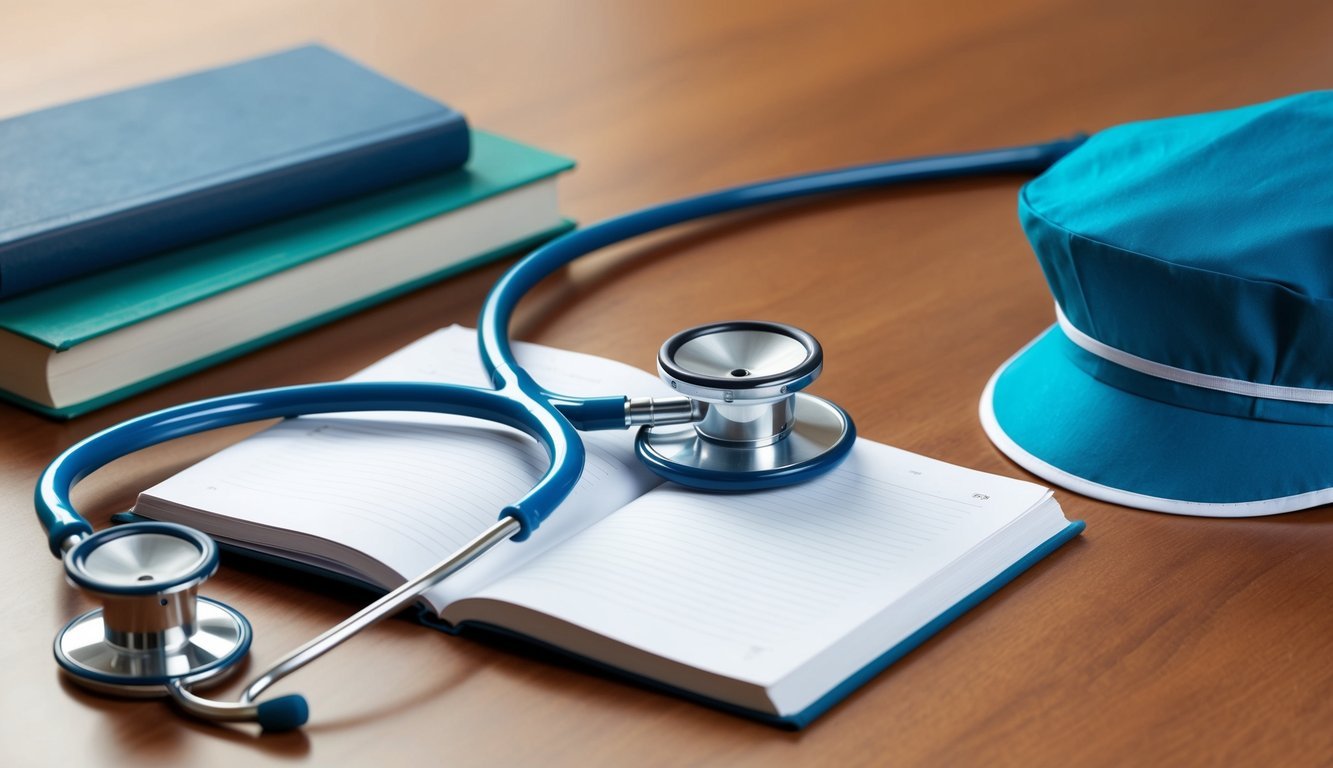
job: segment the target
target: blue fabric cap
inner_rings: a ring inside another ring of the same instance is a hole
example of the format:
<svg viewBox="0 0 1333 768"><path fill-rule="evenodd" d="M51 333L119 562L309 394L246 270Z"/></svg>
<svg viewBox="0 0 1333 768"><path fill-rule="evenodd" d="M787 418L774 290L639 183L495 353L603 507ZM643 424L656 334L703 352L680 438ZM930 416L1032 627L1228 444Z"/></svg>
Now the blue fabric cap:
<svg viewBox="0 0 1333 768"><path fill-rule="evenodd" d="M1159 511L1222 516L1241 516L1293 511L1333 500L1333 231L1333 92L1315 92L1233 110L1122 125L1100 132L1022 189L1019 214L1055 299L1058 323L995 372L980 405L983 425L995 444L1019 464L1052 482L1097 498Z"/></svg>

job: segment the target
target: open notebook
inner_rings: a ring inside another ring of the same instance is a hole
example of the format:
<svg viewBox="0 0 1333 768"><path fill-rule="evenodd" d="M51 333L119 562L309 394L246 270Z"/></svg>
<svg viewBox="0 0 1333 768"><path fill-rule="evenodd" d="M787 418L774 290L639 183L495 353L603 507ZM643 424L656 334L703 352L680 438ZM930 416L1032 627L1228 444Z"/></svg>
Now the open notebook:
<svg viewBox="0 0 1333 768"><path fill-rule="evenodd" d="M504 544L424 595L422 621L452 631L469 624L501 629L666 689L787 726L801 727L877 672L1083 528L1066 520L1048 489L951 465L861 439L841 468L803 486L745 494L715 495L663 484L637 463L630 432L588 433L589 464L573 495L527 542ZM226 543L388 589L423 571L477 534L538 478L546 463L541 448L515 431L450 416L376 413L290 419L224 450L142 493L134 510L139 516L194 525ZM670 394L656 377L618 362L520 343L516 355L550 389L581 394ZM473 331L455 327L430 335L352 377L361 380L436 380L483 384Z"/></svg>

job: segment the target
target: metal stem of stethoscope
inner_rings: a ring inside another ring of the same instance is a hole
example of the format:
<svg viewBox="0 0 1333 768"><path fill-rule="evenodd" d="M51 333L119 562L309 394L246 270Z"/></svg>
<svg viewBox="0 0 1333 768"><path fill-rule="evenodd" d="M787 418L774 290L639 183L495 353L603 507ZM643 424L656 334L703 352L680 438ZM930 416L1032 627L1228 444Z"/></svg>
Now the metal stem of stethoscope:
<svg viewBox="0 0 1333 768"><path fill-rule="evenodd" d="M172 680L167 687L174 700L187 712L207 720L252 721L259 717L258 709L266 704L254 704L255 699L272 685L315 660L366 628L395 613L418 598L421 594L519 531L521 525L514 517L505 517L440 563L385 595L342 622L287 654L256 677L246 688L237 702L224 702L207 699L190 692L180 680Z"/></svg>

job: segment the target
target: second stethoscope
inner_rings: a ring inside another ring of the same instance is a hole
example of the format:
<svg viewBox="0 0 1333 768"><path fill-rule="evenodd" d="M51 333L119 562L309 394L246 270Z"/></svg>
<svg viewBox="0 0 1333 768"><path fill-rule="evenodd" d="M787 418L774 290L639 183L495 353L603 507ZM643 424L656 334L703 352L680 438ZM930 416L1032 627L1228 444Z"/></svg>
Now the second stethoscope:
<svg viewBox="0 0 1333 768"><path fill-rule="evenodd" d="M72 620L57 635L53 651L62 670L76 682L96 690L129 696L171 696L186 712L210 721L258 721L267 732L300 727L309 717L305 698L295 694L257 701L270 686L379 620L394 613L501 541L527 539L573 489L584 468L585 450L577 431L640 427L635 443L638 456L655 472L674 483L715 491L747 491L801 482L828 471L846 457L856 437L853 422L840 407L802 391L822 372L823 352L812 335L786 325L754 321L712 324L689 329L669 338L658 354L659 374L679 395L665 398L577 397L544 390L514 359L508 332L515 305L541 280L582 255L641 234L702 217L791 198L913 181L985 174L1040 172L1083 141L1079 137L1050 143L866 165L751 184L650 207L566 234L533 252L507 271L488 294L479 319L479 353L494 389L421 382L313 384L235 394L168 408L115 425L68 448L47 467L37 483L35 505L52 553L63 560L67 578L104 604ZM525 432L544 445L550 465L529 493L499 512L499 520L456 553L285 656L253 679L236 702L208 700L191 690L224 679L246 655L252 638L249 622L230 606L197 595L198 587L218 569L217 545L207 535L183 526L147 521L96 531L73 507L69 494L77 481L118 457L175 438L244 422L319 413L396 410L448 413L502 423Z"/></svg>

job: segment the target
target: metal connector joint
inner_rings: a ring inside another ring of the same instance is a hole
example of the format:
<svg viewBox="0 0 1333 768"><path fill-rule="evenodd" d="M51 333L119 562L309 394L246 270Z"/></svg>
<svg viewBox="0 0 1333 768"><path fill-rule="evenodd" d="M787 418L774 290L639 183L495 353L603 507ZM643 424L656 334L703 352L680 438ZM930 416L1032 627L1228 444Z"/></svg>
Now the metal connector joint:
<svg viewBox="0 0 1333 768"><path fill-rule="evenodd" d="M642 425L654 426L692 423L702 420L706 411L706 404L683 396L651 398L626 398L625 407L625 421L626 427Z"/></svg>

